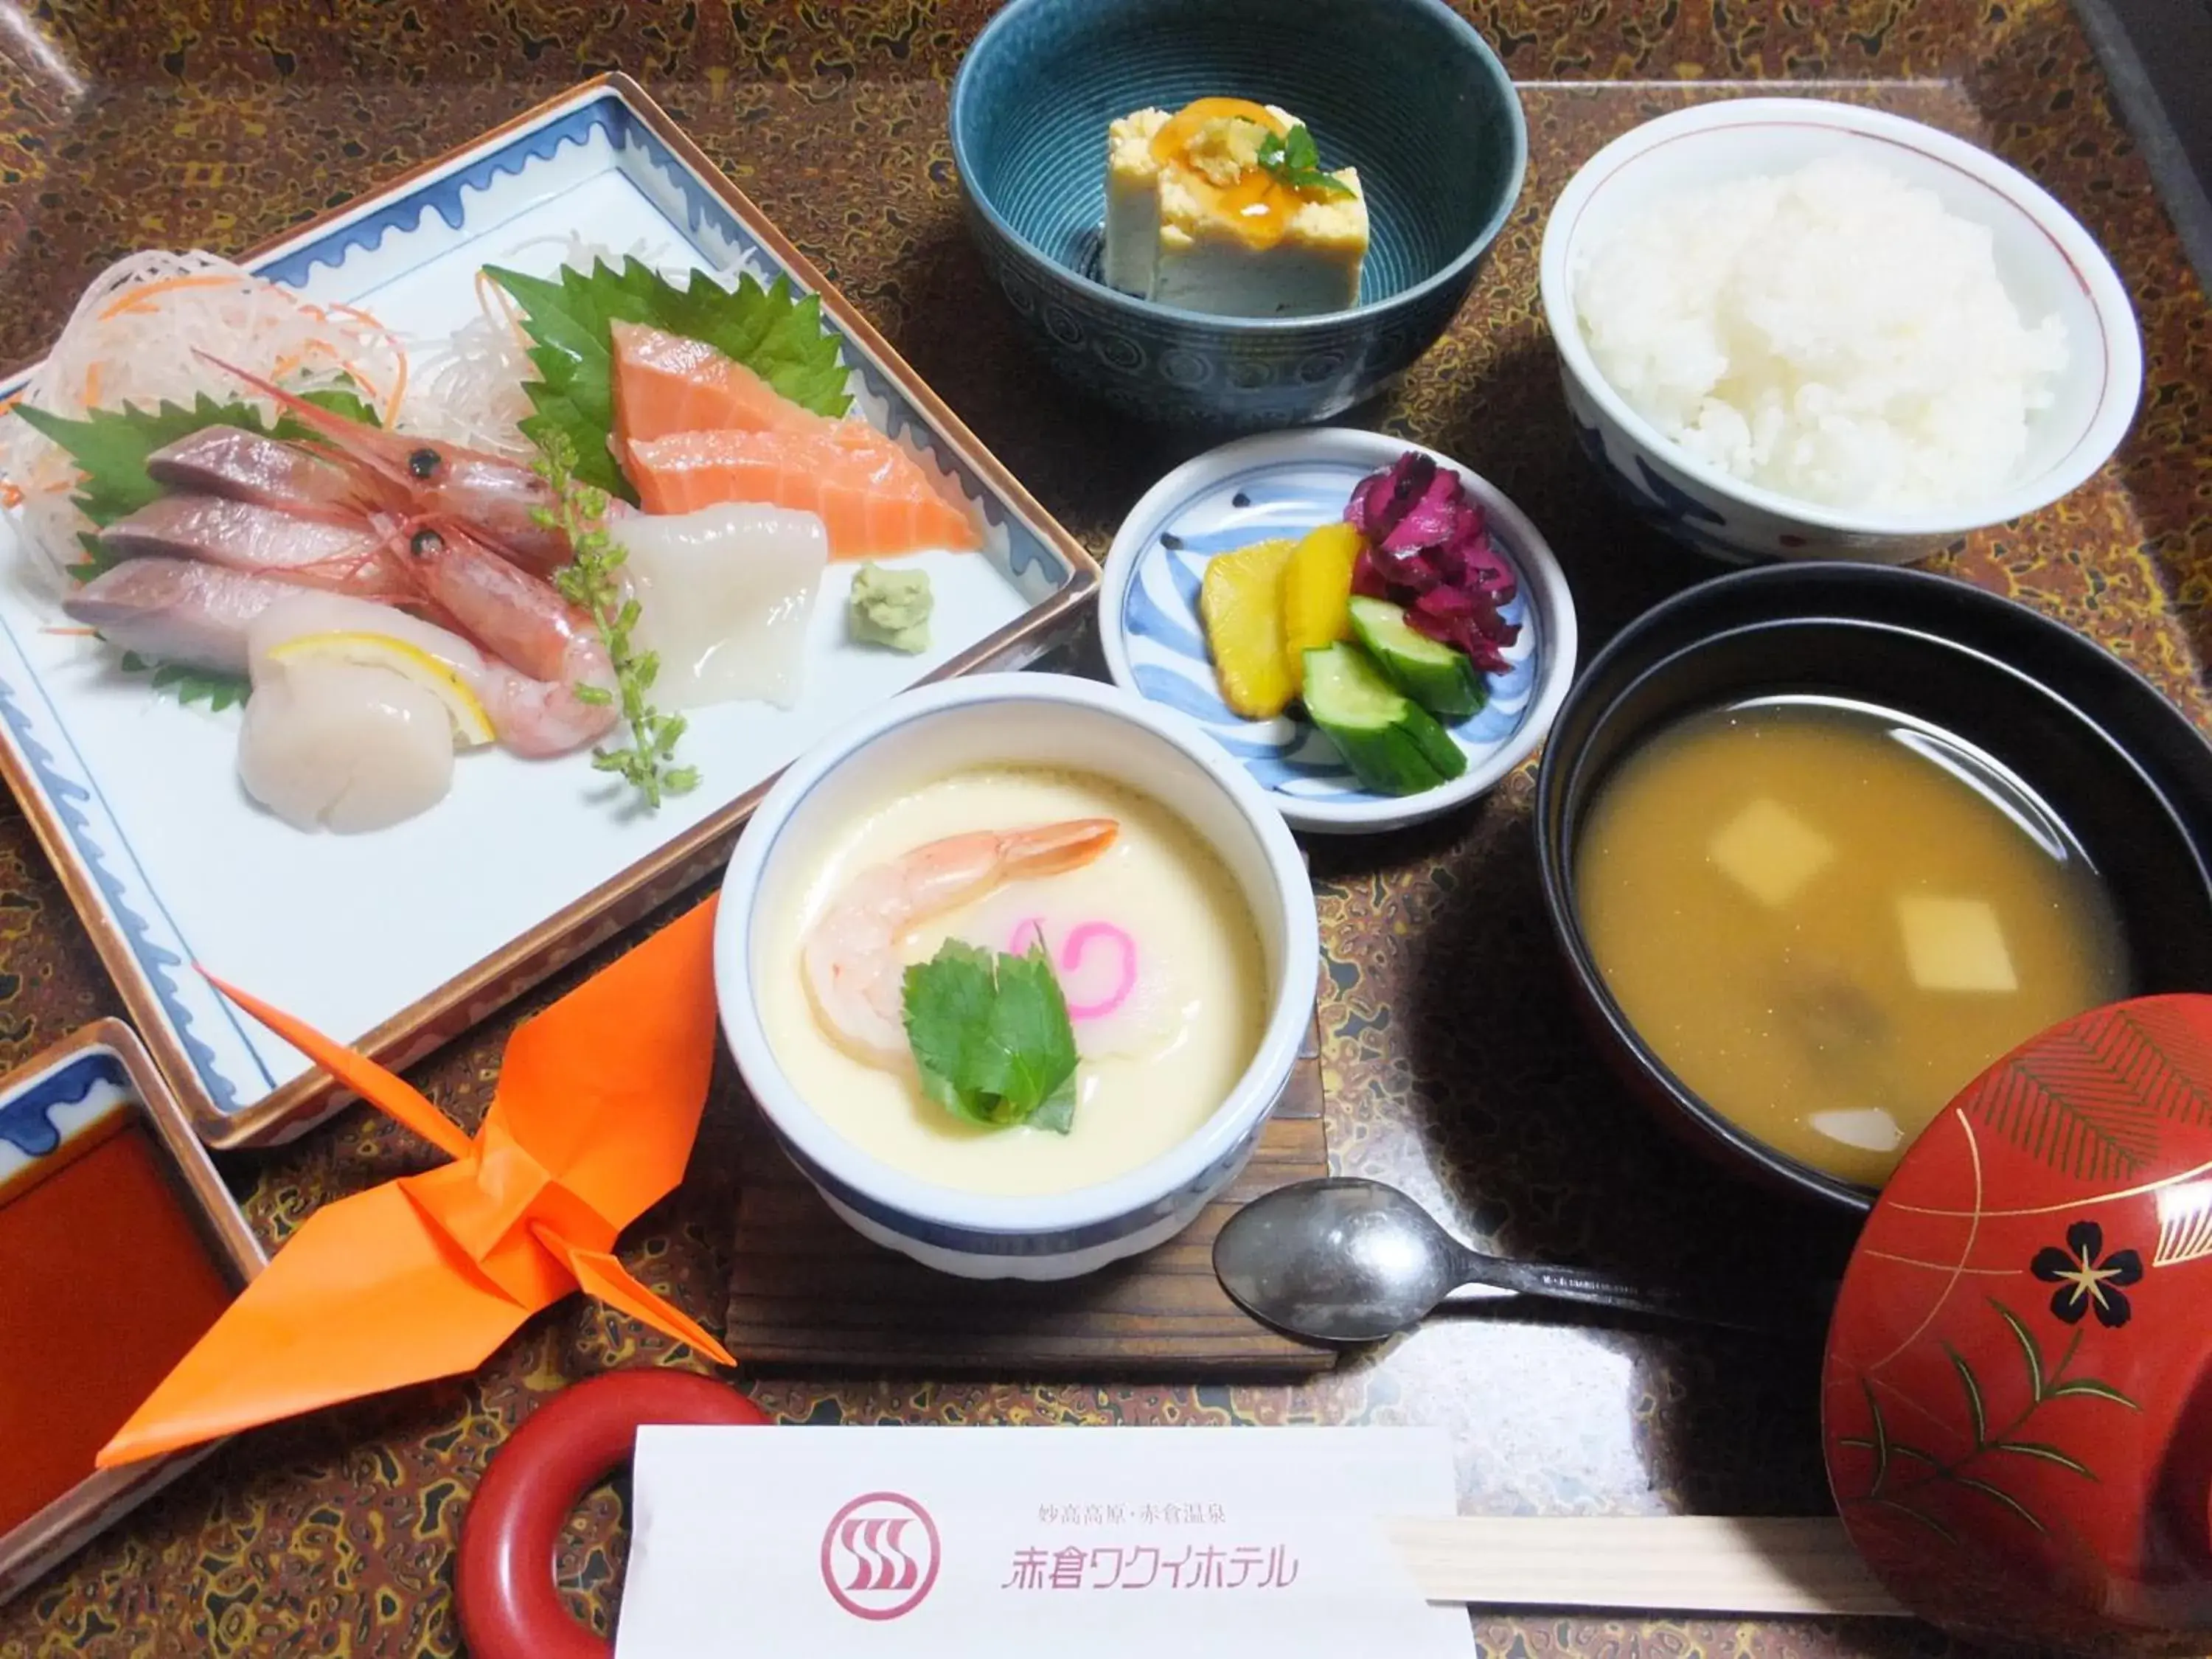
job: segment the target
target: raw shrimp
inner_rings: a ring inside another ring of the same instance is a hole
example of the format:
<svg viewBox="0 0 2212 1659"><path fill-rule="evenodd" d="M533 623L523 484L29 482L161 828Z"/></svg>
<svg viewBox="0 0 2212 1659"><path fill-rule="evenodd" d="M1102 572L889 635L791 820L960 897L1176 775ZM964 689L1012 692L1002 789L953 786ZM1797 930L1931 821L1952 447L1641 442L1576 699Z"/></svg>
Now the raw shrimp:
<svg viewBox="0 0 2212 1659"><path fill-rule="evenodd" d="M455 525L436 521L403 528L404 565L417 592L459 622L462 630L485 648L537 678L599 678L586 672L579 649L605 651L597 629L584 611L571 605L549 583L513 565Z"/></svg>
<svg viewBox="0 0 2212 1659"><path fill-rule="evenodd" d="M453 526L424 524L406 537L405 562L419 592L487 652L518 671L507 679L488 678L481 694L505 745L528 755L566 752L606 733L618 719L617 682L605 644L592 620L568 603L548 583L513 565ZM578 686L591 686L609 694L605 702L590 702L577 695Z"/></svg>
<svg viewBox="0 0 2212 1659"><path fill-rule="evenodd" d="M1060 873L1088 864L1111 846L1120 829L1114 818L1088 818L1010 830L968 832L934 841L854 876L808 929L802 945L803 967L817 1014L830 1034L857 1057L877 1066L896 1066L908 1052L903 1021L903 940L909 933L931 919L984 897L1008 883Z"/></svg>
<svg viewBox="0 0 2212 1659"><path fill-rule="evenodd" d="M554 507L554 494L544 478L517 462L398 432L374 428L325 410L256 375L208 356L207 361L233 374L319 434L316 452L346 469L378 506L404 519L435 518L459 522L528 568L547 574L568 562L572 552L562 532L538 522L537 514Z"/></svg>

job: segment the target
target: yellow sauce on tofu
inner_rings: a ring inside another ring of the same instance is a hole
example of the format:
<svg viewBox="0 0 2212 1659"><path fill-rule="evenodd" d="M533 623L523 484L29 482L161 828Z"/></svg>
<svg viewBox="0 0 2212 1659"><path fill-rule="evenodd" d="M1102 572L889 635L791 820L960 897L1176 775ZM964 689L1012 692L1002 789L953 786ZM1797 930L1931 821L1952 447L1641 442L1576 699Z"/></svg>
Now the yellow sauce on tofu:
<svg viewBox="0 0 2212 1659"><path fill-rule="evenodd" d="M1152 156L1164 168L1172 168L1200 204L1255 248L1267 248L1280 240L1303 196L1256 165L1246 166L1231 183L1222 184L1211 175L1220 167L1205 166L1218 142L1220 123L1236 121L1253 123L1279 137L1286 136L1285 125L1264 106L1248 100L1213 97L1196 100L1171 118L1152 139Z"/></svg>

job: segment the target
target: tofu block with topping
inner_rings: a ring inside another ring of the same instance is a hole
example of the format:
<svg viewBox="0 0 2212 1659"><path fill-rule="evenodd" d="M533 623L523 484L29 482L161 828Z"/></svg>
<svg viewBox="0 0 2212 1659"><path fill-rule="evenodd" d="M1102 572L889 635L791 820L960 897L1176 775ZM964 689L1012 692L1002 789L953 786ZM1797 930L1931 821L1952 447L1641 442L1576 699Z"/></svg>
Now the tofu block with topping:
<svg viewBox="0 0 2212 1659"><path fill-rule="evenodd" d="M1311 138L1297 118L1279 107L1230 99L1201 99L1178 113L1145 108L1111 123L1109 131L1103 268L1109 286L1159 303L1220 315L1261 317L1317 314L1356 305L1369 236L1368 210L1355 169L1294 168L1281 161L1285 143L1310 144Z"/></svg>

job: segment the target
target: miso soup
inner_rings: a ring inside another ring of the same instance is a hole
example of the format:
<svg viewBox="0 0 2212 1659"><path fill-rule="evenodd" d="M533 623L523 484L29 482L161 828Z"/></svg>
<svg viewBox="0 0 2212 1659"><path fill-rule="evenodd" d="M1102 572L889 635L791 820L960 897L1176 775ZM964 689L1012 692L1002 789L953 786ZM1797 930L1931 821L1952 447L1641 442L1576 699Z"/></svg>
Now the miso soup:
<svg viewBox="0 0 2212 1659"><path fill-rule="evenodd" d="M1905 1146L1961 1087L2012 1048L2068 1016L2129 994L2130 969L2106 885L2061 822L2007 770L1953 737L1911 719L1863 704L1812 696L1776 696L1688 716L1636 750L1599 788L1582 832L1576 878L1583 931L1605 983L1636 1030L1689 1090L1762 1141L1814 1168L1868 1186L1884 1182Z"/></svg>

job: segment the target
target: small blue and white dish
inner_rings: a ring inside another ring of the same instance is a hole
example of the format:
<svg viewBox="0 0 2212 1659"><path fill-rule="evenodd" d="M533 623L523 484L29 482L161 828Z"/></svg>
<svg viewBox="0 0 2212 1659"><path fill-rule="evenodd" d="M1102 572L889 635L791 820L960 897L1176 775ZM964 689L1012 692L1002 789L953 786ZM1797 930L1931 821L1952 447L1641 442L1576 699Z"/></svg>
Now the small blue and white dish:
<svg viewBox="0 0 2212 1659"><path fill-rule="evenodd" d="M1188 462L1152 487L1123 521L1107 560L1098 629L1109 675L1126 690L1192 718L1261 786L1292 828L1326 835L1395 830L1439 816L1486 792L1534 752L1565 700L1575 667L1577 642L1575 608L1563 574L1544 538L1512 502L1487 481L1444 454L1381 434L1345 428L1267 434L1229 443ZM1199 610L1204 568L1212 556L1270 538L1296 536L1341 517L1355 484L1370 474L1388 468L1410 448L1456 471L1486 510L1495 546L1518 578L1518 593L1502 615L1521 628L1504 673L1488 676L1486 707L1449 731L1468 757L1466 772L1449 782L1411 796L1390 796L1364 790L1327 738L1300 718L1248 720L1229 708L1219 692Z"/></svg>
<svg viewBox="0 0 2212 1659"><path fill-rule="evenodd" d="M951 143L972 231L986 264L1033 344L1073 384L1129 416L1172 424L1255 428L1327 420L1383 389L1431 347L1452 320L1519 196L1527 159L1526 121L1510 76L1475 28L1438 0L1013 0L994 18L964 57L951 92ZM1310 126L1328 167L1356 166L1370 210L1370 243L1358 306L1303 318L1231 318L1161 305L1111 289L1097 279L1109 123L1142 107L1176 109L1210 94L1247 98L1290 109Z"/></svg>

